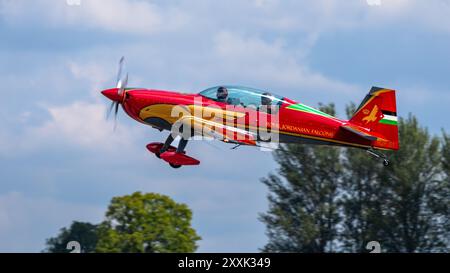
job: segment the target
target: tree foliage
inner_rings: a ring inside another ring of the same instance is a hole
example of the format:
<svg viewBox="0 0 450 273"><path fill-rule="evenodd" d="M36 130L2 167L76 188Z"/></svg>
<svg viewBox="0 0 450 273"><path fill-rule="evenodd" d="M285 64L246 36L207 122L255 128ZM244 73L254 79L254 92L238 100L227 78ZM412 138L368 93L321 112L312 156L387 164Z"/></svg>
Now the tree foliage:
<svg viewBox="0 0 450 273"><path fill-rule="evenodd" d="M191 225L192 211L184 204L178 204L168 197L163 195L152 193L143 194L139 192L136 192L131 195L113 198L106 214L106 220L99 226L99 241L96 248L98 252L144 252L151 253L174 252L194 252L197 248L196 241L201 240Z"/></svg>
<svg viewBox="0 0 450 273"><path fill-rule="evenodd" d="M384 213L384 224L380 229L385 247L388 251L397 252L419 252L444 251L446 247L443 236L449 236L450 228L443 225L443 220L449 217L447 213L450 199L443 193L449 189L442 177L440 142L438 138L430 136L426 129L420 127L416 118L410 115L407 119L400 119L399 129L402 148L397 153L390 153L391 167L383 169L378 178L386 184L384 203L382 208Z"/></svg>
<svg viewBox="0 0 450 273"><path fill-rule="evenodd" d="M185 205L177 203L167 196L153 193L144 194L136 191L131 195L127 195L113 198L106 213L106 220L97 226L89 223L75 222L68 228L62 228L60 233L57 237L48 239L46 252L70 252L66 249L68 241L76 241L80 243L82 252L194 252L197 248L196 242L201 239L191 226L192 211Z"/></svg>
<svg viewBox="0 0 450 273"><path fill-rule="evenodd" d="M269 197L269 211L259 218L267 225L269 240L268 244L262 249L266 252L321 252L333 250L333 243L337 235L337 224L340 220L338 209L336 202L338 197L339 177L342 170L340 162L340 148L318 147L303 145L288 144L275 151L275 159L280 167L278 176L272 174L261 181L268 186L271 193ZM322 106L320 110L334 115L334 105Z"/></svg>
<svg viewBox="0 0 450 273"><path fill-rule="evenodd" d="M274 154L279 166L278 174L271 174L262 180L269 188L269 211L261 216L261 220L266 224L269 241L262 251L289 252L326 252L330 251L365 252L368 241L379 241L384 252L434 252L449 251L450 225L449 226L450 208L449 164L450 160L449 136L444 133L442 138L431 136L425 128L421 127L414 116L410 115L405 119L399 119L400 151L387 153L391 163L387 168L361 149L300 145L283 145L281 149ZM333 107L329 105L321 109L332 113ZM350 105L347 110L348 114L353 113L354 105Z"/></svg>
<svg viewBox="0 0 450 273"><path fill-rule="evenodd" d="M67 249L67 246L70 241L76 241L80 243L82 253L88 253L95 252L96 245L98 240L97 231L97 226L90 223L84 222L80 222L74 221L69 228L62 228L57 236L47 239L46 243L47 247L43 252L58 253L67 253L71 251Z"/></svg>

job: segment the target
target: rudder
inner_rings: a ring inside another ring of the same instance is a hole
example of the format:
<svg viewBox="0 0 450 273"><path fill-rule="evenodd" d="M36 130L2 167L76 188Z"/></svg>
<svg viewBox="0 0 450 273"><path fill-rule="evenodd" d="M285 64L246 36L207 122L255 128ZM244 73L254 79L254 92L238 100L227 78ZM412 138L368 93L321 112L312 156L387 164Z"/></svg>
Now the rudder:
<svg viewBox="0 0 450 273"><path fill-rule="evenodd" d="M357 109L352 117L349 121L351 123L366 128L373 133L380 136L378 140L374 142L374 148L382 149L395 150L399 149L396 102L395 90L376 87L372 87L370 91Z"/></svg>

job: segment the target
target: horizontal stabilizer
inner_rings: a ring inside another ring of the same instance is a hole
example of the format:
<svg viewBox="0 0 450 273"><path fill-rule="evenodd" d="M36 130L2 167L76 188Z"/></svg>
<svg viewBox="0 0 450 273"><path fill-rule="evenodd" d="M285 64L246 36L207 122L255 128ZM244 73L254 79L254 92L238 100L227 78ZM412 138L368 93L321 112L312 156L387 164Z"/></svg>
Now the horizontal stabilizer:
<svg viewBox="0 0 450 273"><path fill-rule="evenodd" d="M378 139L377 137L370 134L359 129L355 126L353 126L348 124L346 125L342 125L341 128L345 130L363 138L370 141L375 141Z"/></svg>

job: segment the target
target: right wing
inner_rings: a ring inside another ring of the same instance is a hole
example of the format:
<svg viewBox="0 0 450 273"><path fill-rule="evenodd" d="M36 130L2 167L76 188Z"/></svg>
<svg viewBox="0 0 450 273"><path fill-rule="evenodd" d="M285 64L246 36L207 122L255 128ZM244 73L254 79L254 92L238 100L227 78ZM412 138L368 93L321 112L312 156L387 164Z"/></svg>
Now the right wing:
<svg viewBox="0 0 450 273"><path fill-rule="evenodd" d="M257 138L256 133L251 132L238 128L210 120L208 120L193 116L184 116L176 123L182 123L185 128L191 128L194 130L194 134L204 136L211 137L223 141L227 143L232 143L246 145L256 145Z"/></svg>

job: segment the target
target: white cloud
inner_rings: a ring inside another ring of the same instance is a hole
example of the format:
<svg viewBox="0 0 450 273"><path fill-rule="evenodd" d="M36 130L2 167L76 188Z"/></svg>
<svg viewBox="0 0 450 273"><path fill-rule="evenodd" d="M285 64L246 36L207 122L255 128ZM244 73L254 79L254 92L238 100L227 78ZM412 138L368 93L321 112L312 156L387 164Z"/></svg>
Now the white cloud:
<svg viewBox="0 0 450 273"><path fill-rule="evenodd" d="M336 26L341 27L366 29L369 27L389 27L392 25L404 25L412 29L417 28L422 28L438 32L450 32L450 18L448 15L450 12L450 1L446 0L434 0L430 1L414 0L398 0L370 1L366 0L343 1L336 0L327 2L334 7L327 20L331 31ZM368 5L367 2L372 3L379 3L379 5ZM323 0L319 5L324 5Z"/></svg>
<svg viewBox="0 0 450 273"><path fill-rule="evenodd" d="M101 90L106 89L105 86L115 87L115 82L109 82L113 77L112 73L114 69L107 69L105 65L98 62L90 62L85 64L81 64L73 61L68 61L67 66L71 74L77 81L81 81L86 82L90 85L90 90L92 98L97 98L103 97L100 93Z"/></svg>
<svg viewBox="0 0 450 273"><path fill-rule="evenodd" d="M106 0L88 0L80 1L80 5L68 5L65 0L56 2L52 0L28 1L21 0L11 1L6 0L0 4L0 14L10 23L15 24L30 23L30 21L43 23L52 28L69 27L75 27L97 29L101 29L111 31L128 33L147 34L156 32L173 30L183 26L188 19L185 13L178 9L171 6L163 8L149 1Z"/></svg>
<svg viewBox="0 0 450 273"><path fill-rule="evenodd" d="M334 31L340 29L351 29L373 27L388 27L392 24L405 24L413 27L424 27L428 29L447 32L450 31L450 17L446 15L450 14L450 1L446 0L434 0L430 1L414 0L388 0L384 1L350 0L346 1L336 0L298 1L255 0L256 12L246 11L253 15L249 21L255 20L268 28L283 30L302 30L308 33L317 35L329 31ZM370 5L367 3L379 3L379 5Z"/></svg>
<svg viewBox="0 0 450 273"><path fill-rule="evenodd" d="M109 150L113 149L117 146L129 145L133 138L132 133L132 129L128 128L124 125L117 127L115 132L112 131L112 124L106 121L105 116L107 108L104 104L100 104L81 102L75 102L69 105L48 107L51 119L41 126L33 129L31 133L38 138L47 139L62 139L66 142L74 144L86 148L91 148Z"/></svg>
<svg viewBox="0 0 450 273"><path fill-rule="evenodd" d="M140 32L138 33L153 32L162 26L164 18L163 19L157 6L149 2L141 2L117 0L99 1L84 1L81 8L82 12L78 13L68 14L73 16L70 18L73 24L78 24L82 20L106 29L114 31L127 32Z"/></svg>
<svg viewBox="0 0 450 273"><path fill-rule="evenodd" d="M133 148L132 143L137 139L144 134L143 127L136 126L130 127L125 124L119 124L113 132L113 128L112 115L109 122L106 119L107 105L102 104L77 101L70 104L61 106L50 106L46 107L50 118L40 125L28 127L18 133L9 132L5 130L0 136L0 153L9 157L14 157L29 153L38 150L44 150L49 147L68 146L75 148L87 150L95 150L103 153L107 152L111 153L115 153ZM119 115L123 115L123 111L119 109ZM27 112L22 115L28 115Z"/></svg>
<svg viewBox="0 0 450 273"><path fill-rule="evenodd" d="M393 23L400 23L418 27L424 27L439 31L450 31L450 20L448 16L450 9L450 2L446 0L423 1L419 0L397 0L381 1L379 5L369 5L367 0L354 0L344 1L338 0L296 1L264 0L242 1L229 1L223 3L183 0L169 3L154 1L132 0L87 0L81 1L81 5L68 5L65 0L56 2L52 0L29 1L23 0L5 0L0 3L0 15L8 22L17 25L34 23L53 28L59 28L63 27L97 29L125 33L148 34L172 31L197 30L211 26L217 26L241 28L248 30L262 31L266 30L291 31L303 31L305 35L310 35L315 37L321 33L338 29L359 28L370 26L387 26Z"/></svg>
<svg viewBox="0 0 450 273"><path fill-rule="evenodd" d="M119 121L126 115L120 105L117 126L114 131L113 112L110 116L108 121L106 117L111 101L103 96L100 91L114 86L115 75L117 67L116 60L104 62L100 59L95 62L91 61L91 56L84 58L70 56L45 64L38 62L44 68L25 75L14 71L8 76L0 76L2 82L12 90L10 99L22 100L26 96L27 107L9 109L12 104L4 102L2 116L6 123L13 124L20 128L19 130L7 127L0 131L0 155L14 157L40 150L44 150L50 146L55 147L59 145L86 150L91 149L101 150L103 152L115 152L119 146L121 151L130 147L131 143L144 134L143 126L136 125L131 127ZM15 88L18 82L22 83L20 89Z"/></svg>
<svg viewBox="0 0 450 273"><path fill-rule="evenodd" d="M215 50L219 60L217 63L225 67L225 72L220 68L223 74L227 72L239 79L246 79L260 82L262 86L267 85L275 85L280 87L299 88L312 88L326 92L337 92L345 94L351 94L356 92L357 88L349 84L330 79L319 73L310 70L307 65L299 63L298 58L292 55L294 53L287 49L282 41L275 41L270 43L255 37L244 37L231 32L221 32L215 36Z"/></svg>

